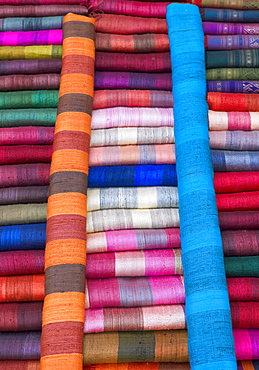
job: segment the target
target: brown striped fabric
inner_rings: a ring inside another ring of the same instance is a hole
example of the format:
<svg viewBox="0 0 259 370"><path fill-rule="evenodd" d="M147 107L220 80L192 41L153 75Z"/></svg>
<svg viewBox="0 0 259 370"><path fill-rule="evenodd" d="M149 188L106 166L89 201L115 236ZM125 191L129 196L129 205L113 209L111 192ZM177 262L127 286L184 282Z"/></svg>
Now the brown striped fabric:
<svg viewBox="0 0 259 370"><path fill-rule="evenodd" d="M153 331L117 332L86 334L84 337L84 364L99 363L115 363L138 362L188 362L187 334L187 330L172 330L158 331Z"/></svg>
<svg viewBox="0 0 259 370"><path fill-rule="evenodd" d="M93 98L94 80L94 43L95 35L94 20L83 16L69 14L64 18L63 29L63 56L57 118L56 122L50 176L50 185L48 205L47 228L47 240L45 258L45 285L46 293L44 302L41 350L41 370L61 369L82 369L83 365L82 347L83 341L85 282L86 246L86 190L88 174L88 159L90 139L90 128Z"/></svg>

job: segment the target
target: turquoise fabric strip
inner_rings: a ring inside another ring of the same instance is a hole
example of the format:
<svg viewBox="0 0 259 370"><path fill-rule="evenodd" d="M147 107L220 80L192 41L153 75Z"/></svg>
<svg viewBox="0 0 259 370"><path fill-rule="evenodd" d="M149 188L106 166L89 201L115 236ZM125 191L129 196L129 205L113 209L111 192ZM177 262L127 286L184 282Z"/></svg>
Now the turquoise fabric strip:
<svg viewBox="0 0 259 370"><path fill-rule="evenodd" d="M198 7L188 4L176 4L167 6L167 20L169 32L171 59L173 70L172 76L173 80L174 109L177 174L178 178L179 204L181 239L186 295L186 313L188 332L188 341L191 369L196 370L233 370L237 369L234 346L229 303L224 266L223 253L213 183L213 172L208 133L208 108L206 100L206 84L204 38L201 19Z"/></svg>
<svg viewBox="0 0 259 370"><path fill-rule="evenodd" d="M2 18L0 18L0 32L13 31L11 32L18 31L36 31L43 30L60 29L62 28L63 16L55 16L51 17L35 17L31 18L27 17Z"/></svg>

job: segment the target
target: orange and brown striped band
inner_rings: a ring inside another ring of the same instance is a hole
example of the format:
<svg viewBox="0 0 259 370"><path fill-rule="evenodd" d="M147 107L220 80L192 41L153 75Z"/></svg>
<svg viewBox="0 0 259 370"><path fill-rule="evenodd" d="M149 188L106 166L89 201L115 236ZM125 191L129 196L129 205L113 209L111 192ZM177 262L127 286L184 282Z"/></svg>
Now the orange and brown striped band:
<svg viewBox="0 0 259 370"><path fill-rule="evenodd" d="M47 240L45 258L45 292L41 348L41 370L64 369L78 370L83 368L82 354L83 338L85 283L86 248L86 208L87 200L86 191L88 175L88 160L90 136L90 129L94 87L95 30L94 26L95 20L82 16L71 14L65 16L63 26L63 44L62 67L58 108L55 130L50 176L50 185L48 205L47 232Z"/></svg>

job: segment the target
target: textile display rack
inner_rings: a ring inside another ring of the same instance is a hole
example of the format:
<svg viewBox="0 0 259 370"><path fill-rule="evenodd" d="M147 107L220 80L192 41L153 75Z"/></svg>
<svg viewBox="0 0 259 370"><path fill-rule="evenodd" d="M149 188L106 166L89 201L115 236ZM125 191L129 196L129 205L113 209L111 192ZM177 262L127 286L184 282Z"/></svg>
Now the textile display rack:
<svg viewBox="0 0 259 370"><path fill-rule="evenodd" d="M259 2L255 0L184 0L173 1L145 0L0 0L0 369L17 370L259 370L259 119Z"/></svg>

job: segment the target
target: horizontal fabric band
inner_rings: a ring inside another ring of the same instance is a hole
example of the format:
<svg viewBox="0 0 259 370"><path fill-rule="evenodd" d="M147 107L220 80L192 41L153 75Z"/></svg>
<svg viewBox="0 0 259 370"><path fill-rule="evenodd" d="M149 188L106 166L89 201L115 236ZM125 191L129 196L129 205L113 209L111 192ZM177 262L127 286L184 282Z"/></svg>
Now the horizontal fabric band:
<svg viewBox="0 0 259 370"><path fill-rule="evenodd" d="M89 333L115 331L132 331L153 330L186 329L184 305L159 305L153 306L130 308L110 308L88 309L85 312L84 333ZM23 302L21 303L1 303L0 327L2 331L32 331L41 329L43 302ZM258 308L259 302L250 302L248 306L246 302L230 302L233 328L259 328L259 323Z"/></svg>
<svg viewBox="0 0 259 370"><path fill-rule="evenodd" d="M170 330L166 332L161 331L147 332L122 332L85 334L84 339L84 363L93 363L95 357L99 363L107 363L107 358L112 362L134 362L141 361L146 362L146 360L151 361L188 361L185 358L187 343L184 330ZM255 348L258 334L258 329L234 329L234 333L237 359L247 360L257 356L257 352ZM110 343L109 350L109 358L107 352L102 351L108 341ZM149 351L142 350L140 355L138 351L146 346L149 348ZM170 351L165 353L164 350L167 346L167 340ZM160 344L160 351L154 349ZM159 343L163 336L163 346ZM177 350L179 345L182 351ZM177 336L177 344L175 341ZM241 339L243 334L243 340Z"/></svg>
<svg viewBox="0 0 259 370"><path fill-rule="evenodd" d="M47 212L47 206L45 203L37 204L31 203L33 204L22 204L6 205L0 206L0 225L11 225L22 224L39 223L46 222Z"/></svg>
<svg viewBox="0 0 259 370"><path fill-rule="evenodd" d="M165 18L166 6L170 4L169 2L157 3L154 8L154 3L150 2L143 1L139 3L138 1L132 1L128 2L124 0L110 0L109 3L105 3L99 4L98 0L90 0L89 5L102 11L105 13L109 13L122 14L138 16L151 17L161 18Z"/></svg>
<svg viewBox="0 0 259 370"><path fill-rule="evenodd" d="M259 81L209 81L207 84L207 91L210 92L235 93L252 94L258 93L259 91Z"/></svg>
<svg viewBox="0 0 259 370"><path fill-rule="evenodd" d="M39 359L40 355L40 345L41 331L29 331L27 332L18 332L1 333L0 338L1 353L0 358L2 360L35 360Z"/></svg>
<svg viewBox="0 0 259 370"><path fill-rule="evenodd" d="M241 35L246 35L251 34L255 35L259 33L259 27L258 23L252 24L241 23L237 23L207 22L203 22L202 26L203 28L204 34L209 35L236 35L234 34Z"/></svg>
<svg viewBox="0 0 259 370"><path fill-rule="evenodd" d="M46 223L34 223L34 224L6 226L0 226L0 248L1 252L7 251L18 250L30 250L39 249L37 250L45 249L46 241Z"/></svg>
<svg viewBox="0 0 259 370"><path fill-rule="evenodd" d="M87 364L82 368L85 370L170 370L173 366L175 370L190 370L190 366L189 363L171 363L137 363L109 364L105 363L103 364L87 365ZM34 370L40 370L40 361L35 360L27 361L16 361L8 360L6 361L0 361L0 368L7 370L12 370L15 365L17 370L28 370L32 365ZM238 361L238 370L246 370L247 365L251 367L251 370L255 370L259 363L256 359L251 361L247 360L242 361Z"/></svg>
<svg viewBox="0 0 259 370"><path fill-rule="evenodd" d="M13 31L11 32L18 31L28 31L53 29L57 29L62 28L62 24L63 18L62 16L55 16L51 17L45 16L47 17L37 17L33 18L23 17L13 18L15 17L2 18L0 22L0 31L2 32Z"/></svg>
<svg viewBox="0 0 259 370"><path fill-rule="evenodd" d="M166 164L160 165L136 165L106 166L97 166L89 169L88 188L105 187L117 187L118 181L120 181L121 186L176 186L177 184L175 165ZM1 188L6 188L20 186L44 186L49 184L49 176L50 168L49 164L38 164L8 165L0 167L1 183ZM259 182L259 173L256 171L248 171L244 172L216 172L214 175L214 186L217 193L224 193L248 191L254 191L258 190ZM61 176L58 172L55 176Z"/></svg>
<svg viewBox="0 0 259 370"><path fill-rule="evenodd" d="M45 293L44 290L44 274L32 274L34 275L6 276L0 276L0 302L10 302L43 301Z"/></svg>
<svg viewBox="0 0 259 370"><path fill-rule="evenodd" d="M163 304L177 304L185 302L185 294L183 282L183 277L178 275L169 275L167 276L137 277L124 277L97 279L88 279L86 286L86 295L85 308L121 307L153 306ZM0 302L15 302L38 301L43 301L44 295L44 274L33 274L35 275L6 276L0 277ZM259 295L255 288L257 287L259 277L229 277L227 280L229 296L231 301L259 301Z"/></svg>
<svg viewBox="0 0 259 370"><path fill-rule="evenodd" d="M23 251L1 252L0 255L0 276L16 275L39 274L44 273L44 250L21 250Z"/></svg>
<svg viewBox="0 0 259 370"><path fill-rule="evenodd" d="M224 8L223 9L225 8L230 9L228 8L235 9L242 9L246 10L253 9L251 10L259 9L259 4L253 0L226 0L220 1L222 0L191 0L187 2L197 5L201 7Z"/></svg>
<svg viewBox="0 0 259 370"><path fill-rule="evenodd" d="M19 17L23 16L26 17L41 17L52 16L65 15L70 12L72 13L86 15L88 14L88 9L80 5L68 5L63 3L62 5L57 4L53 4L49 7L45 5L35 5L35 3L32 5L17 5L19 4L12 5L8 2L10 4L0 6L0 18Z"/></svg>
<svg viewBox="0 0 259 370"><path fill-rule="evenodd" d="M200 8L200 12L201 16L204 21L215 22L248 22L255 23L258 21L259 11L257 10L243 10L219 8L215 9L211 8L207 7L209 8Z"/></svg>
<svg viewBox="0 0 259 370"><path fill-rule="evenodd" d="M87 259L86 274L86 278L97 278L149 276L183 275L181 251L178 249L158 249L157 245L157 249L137 251L121 251L105 253L105 250L100 253L88 253ZM0 256L1 267L0 270L0 276L34 274L40 274L44 273L44 251L40 250L28 250L19 251L2 252ZM224 257L226 273L227 277L259 277L258 271L259 259L257 256L247 256L241 257L240 255L237 257ZM128 235L132 234L132 230L129 230ZM229 251L223 244L224 250ZM224 231L222 234L224 244ZM254 234L247 233L249 237ZM243 252L250 253L247 249ZM237 236L242 234L237 232ZM231 233L235 236L235 232ZM115 251L117 246L114 246Z"/></svg>
<svg viewBox="0 0 259 370"><path fill-rule="evenodd" d="M155 108L121 107L115 107L113 108L101 109L93 111L92 129L103 129L119 127L156 127L167 126L172 127L174 126L174 122L171 108L161 108L157 107ZM227 112L221 111L221 112L209 110L209 129L214 131L229 130L259 130L259 116L258 112Z"/></svg>
<svg viewBox="0 0 259 370"><path fill-rule="evenodd" d="M14 75L0 76L1 91L6 91L33 90L56 90L59 88L60 80L60 74L51 74L27 75Z"/></svg>
<svg viewBox="0 0 259 370"><path fill-rule="evenodd" d="M5 146L3 145L0 149L0 164L3 165L13 164L32 163L49 163L51 159L52 153L52 145L9 145Z"/></svg>
<svg viewBox="0 0 259 370"><path fill-rule="evenodd" d="M123 209L135 208L139 209L160 208L178 208L178 196L177 187L166 187L161 186L157 187L132 187L96 188L88 190L88 201L87 208L88 212L107 209Z"/></svg>
<svg viewBox="0 0 259 370"><path fill-rule="evenodd" d="M208 69L206 72L206 76L207 80L211 81L213 80L217 81L222 80L258 80L259 78L259 68L211 68L213 69Z"/></svg>
<svg viewBox="0 0 259 370"><path fill-rule="evenodd" d="M88 234L87 241L87 253L94 253L133 250L143 250L159 248L180 248L180 234L178 228L168 228L166 229L143 229L111 231ZM259 230L249 230L241 229L239 230L225 230L221 231L223 243L224 252L226 256L258 255L259 246Z"/></svg>
<svg viewBox="0 0 259 370"><path fill-rule="evenodd" d="M15 127L36 126L54 126L57 112L57 108L42 108L40 109L19 109L1 110L0 121L0 127L3 128L7 127L11 128Z"/></svg>
<svg viewBox="0 0 259 370"><path fill-rule="evenodd" d="M212 51L206 51L206 68L232 68L241 67L243 68L248 67L250 68L255 67L259 67L259 49L249 49L245 50L234 50Z"/></svg>
<svg viewBox="0 0 259 370"><path fill-rule="evenodd" d="M18 303L0 303L0 330L9 332L26 331L40 331L42 323L42 316L43 302L22 302ZM1 369L1 362L0 367Z"/></svg>
<svg viewBox="0 0 259 370"><path fill-rule="evenodd" d="M222 35L218 36L210 35L206 35L205 38L205 49L208 50L227 50L250 49L257 49L259 48L258 37L250 35L227 35L229 36Z"/></svg>

